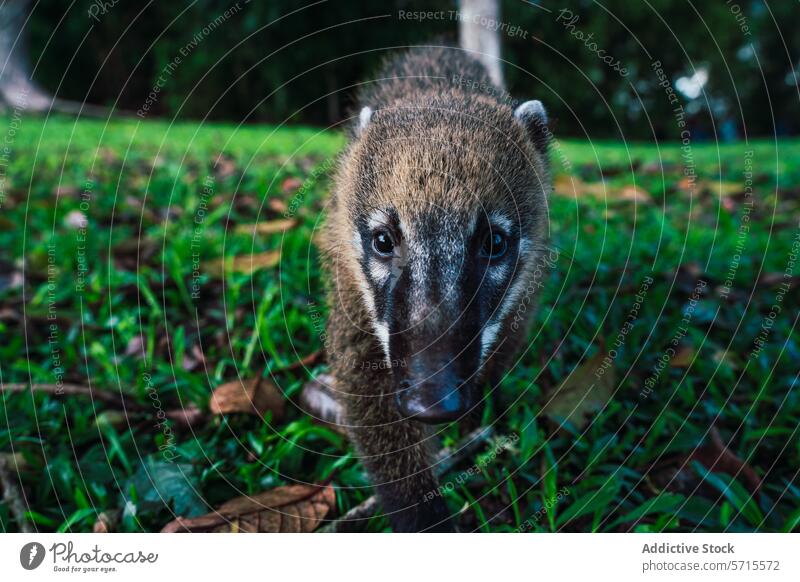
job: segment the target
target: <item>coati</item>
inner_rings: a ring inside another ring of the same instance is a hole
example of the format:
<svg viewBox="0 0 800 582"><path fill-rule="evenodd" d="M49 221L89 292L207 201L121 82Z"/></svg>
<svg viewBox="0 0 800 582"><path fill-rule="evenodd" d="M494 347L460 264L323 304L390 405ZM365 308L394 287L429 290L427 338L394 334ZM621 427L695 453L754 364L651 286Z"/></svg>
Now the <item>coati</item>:
<svg viewBox="0 0 800 582"><path fill-rule="evenodd" d="M438 488L432 464L437 445L434 425L459 420L479 406L481 389L487 383L497 384L526 340L527 323L510 325L523 302L529 315L537 298L530 295L541 286L541 264L547 239L550 180L547 156L548 129L546 113L540 101L528 101L513 108L476 59L453 47L417 47L388 62L377 79L361 92L349 143L338 164L324 235L324 261L329 279L328 357L351 440L365 466L394 531L452 531L454 527L442 498L425 494Z"/></svg>

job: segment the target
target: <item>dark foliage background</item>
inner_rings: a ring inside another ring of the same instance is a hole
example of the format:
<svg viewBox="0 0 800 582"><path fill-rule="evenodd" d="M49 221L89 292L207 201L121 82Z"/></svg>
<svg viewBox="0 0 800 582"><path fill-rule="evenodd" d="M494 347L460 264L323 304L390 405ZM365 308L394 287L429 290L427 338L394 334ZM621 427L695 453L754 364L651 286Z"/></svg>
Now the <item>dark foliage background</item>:
<svg viewBox="0 0 800 582"><path fill-rule="evenodd" d="M797 134L800 109L791 57L800 51L800 36L792 29L796 3L751 1L694 3L680 0L654 0L648 3L606 0L601 8L591 0L541 1L539 9L522 0L505 0L502 20L524 32L503 37L508 85L513 96L541 98L549 106L559 134L615 138L678 137L670 106L650 66L658 59L672 81L706 67L710 75L704 93L695 99L680 96L690 115L693 138ZM274 122L289 121L326 125L338 122L348 110L353 84L368 78L392 47L438 40L457 40L457 22L452 19L421 21L398 19L398 10L456 10L456 1L384 0L370 3L354 0L282 0L240 3L234 16L206 36L168 79L152 113L168 116ZM60 0L43 0L36 5L31 21L33 61L46 52L35 73L38 82L61 97L138 110L167 65L210 21L237 4L224 0L137 3L124 0L97 13L98 1L78 0L68 7ZM598 45L625 65L629 73L625 78L611 69L569 31L592 34ZM570 30L557 17L564 8L580 18ZM96 18L88 16L94 4Z"/></svg>

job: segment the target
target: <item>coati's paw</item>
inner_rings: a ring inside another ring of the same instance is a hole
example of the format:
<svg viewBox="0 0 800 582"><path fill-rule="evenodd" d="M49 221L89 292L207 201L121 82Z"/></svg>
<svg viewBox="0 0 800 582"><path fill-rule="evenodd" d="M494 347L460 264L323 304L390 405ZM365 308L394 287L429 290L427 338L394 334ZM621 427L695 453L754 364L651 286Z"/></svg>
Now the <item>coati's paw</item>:
<svg viewBox="0 0 800 582"><path fill-rule="evenodd" d="M409 533L453 533L457 531L454 521L450 515L446 505L443 501L437 499L430 502L422 503L390 514L389 518L393 531Z"/></svg>

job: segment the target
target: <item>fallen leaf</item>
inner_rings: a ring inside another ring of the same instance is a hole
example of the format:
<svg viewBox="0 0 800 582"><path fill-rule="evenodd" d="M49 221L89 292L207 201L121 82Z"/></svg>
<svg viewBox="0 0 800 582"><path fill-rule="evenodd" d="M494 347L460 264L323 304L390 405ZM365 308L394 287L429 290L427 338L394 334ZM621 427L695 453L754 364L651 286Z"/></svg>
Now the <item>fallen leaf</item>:
<svg viewBox="0 0 800 582"><path fill-rule="evenodd" d="M281 233L292 228L298 224L294 219L282 219L280 220L266 221L254 224L248 224L237 226L235 230L236 234L242 234L253 235L257 234L266 235L270 234Z"/></svg>
<svg viewBox="0 0 800 582"><path fill-rule="evenodd" d="M115 530L116 522L115 516L106 512L102 512L98 515L93 527L93 533L109 533Z"/></svg>
<svg viewBox="0 0 800 582"><path fill-rule="evenodd" d="M145 345L143 336L141 334L137 334L130 339L127 345L125 350L124 355L129 356L133 356L139 359L143 359L145 354Z"/></svg>
<svg viewBox="0 0 800 582"><path fill-rule="evenodd" d="M715 351L712 357L715 363L719 364L723 364L734 370L741 369L736 354L731 351L720 349Z"/></svg>
<svg viewBox="0 0 800 582"><path fill-rule="evenodd" d="M687 194L694 194L698 193L707 194L722 198L739 195L744 191L743 185L736 182L722 182L714 180L699 180L684 176L677 184L678 189Z"/></svg>
<svg viewBox="0 0 800 582"><path fill-rule="evenodd" d="M274 197L269 199L267 205L269 209L278 214L283 214L288 211L288 206L284 200Z"/></svg>
<svg viewBox="0 0 800 582"><path fill-rule="evenodd" d="M585 426L587 421L587 415L603 408L610 399L615 389L614 366L605 366L604 361L608 354L602 351L572 371L566 379L550 394L549 399L542 408L542 413L548 416L556 422L567 421L579 429Z"/></svg>
<svg viewBox="0 0 800 582"><path fill-rule="evenodd" d="M0 463L4 464L6 468L19 472L25 471L29 466L22 453L16 452L18 453L0 453Z"/></svg>
<svg viewBox="0 0 800 582"><path fill-rule="evenodd" d="M761 480L753 468L733 453L727 446L716 427L712 427L710 431L710 443L698 448L689 456L687 460L697 460L711 472L725 473L743 481L752 494L757 493L761 485Z"/></svg>
<svg viewBox="0 0 800 582"><path fill-rule="evenodd" d="M554 182L554 193L558 195L565 196L571 198L581 197L583 195L588 195L597 198L604 198L607 194L607 190L603 181L588 183L575 176L565 175L559 175Z"/></svg>
<svg viewBox="0 0 800 582"><path fill-rule="evenodd" d="M761 480L753 468L733 453L724 442L717 428L711 427L709 442L698 446L689 453L660 462L643 471L646 475L655 492L661 493L665 489L675 492L696 494L709 498L715 498L719 493L709 487L691 466L691 461L697 461L710 472L726 474L742 482L752 494L756 494L761 486Z"/></svg>
<svg viewBox="0 0 800 582"><path fill-rule="evenodd" d="M274 250L255 254L226 258L213 259L204 263L204 268L211 276L220 277L227 273L234 273L251 274L261 269L274 267L279 264L281 256L279 251Z"/></svg>
<svg viewBox="0 0 800 582"><path fill-rule="evenodd" d="M22 272L12 263L6 261L0 260L0 293L6 289L14 289L21 288L24 283L24 278Z"/></svg>
<svg viewBox="0 0 800 582"><path fill-rule="evenodd" d="M165 533L185 532L304 533L313 532L336 504L335 492L332 486L302 485L281 486L252 496L239 497L225 503L214 512L199 517L187 519L180 517L167 524L161 531Z"/></svg>
<svg viewBox="0 0 800 582"><path fill-rule="evenodd" d="M242 381L238 380L226 383L215 389L211 397L209 405L210 411L214 414L247 413L262 416L269 411L273 412L273 420L279 420L284 415L286 402L280 391L270 380L263 378L253 378Z"/></svg>
<svg viewBox="0 0 800 582"><path fill-rule="evenodd" d="M681 346L678 350L673 358L669 362L670 367L675 368L689 368L695 357L696 352L691 346Z"/></svg>
<svg viewBox="0 0 800 582"><path fill-rule="evenodd" d="M627 185L621 188L608 186L603 181L591 182L586 182L575 176L562 175L556 178L554 185L554 192L558 195L574 198L590 197L597 200L603 200L610 203L617 202L633 202L643 204L652 203L652 197L643 189L633 185Z"/></svg>
<svg viewBox="0 0 800 582"><path fill-rule="evenodd" d="M303 183L299 178L295 177L289 177L282 181L281 189L284 194L291 194L297 191L302 187Z"/></svg>
<svg viewBox="0 0 800 582"><path fill-rule="evenodd" d="M129 417L123 411L115 410L104 410L104 411L97 413L94 419L95 425L101 428L110 427L122 427L129 423Z"/></svg>
<svg viewBox="0 0 800 582"><path fill-rule="evenodd" d="M713 194L725 198L725 197L736 196L744 191L743 185L737 182L729 182L709 181L703 185Z"/></svg>
<svg viewBox="0 0 800 582"><path fill-rule="evenodd" d="M196 425L205 418L205 414L199 407L191 405L185 407L166 411L166 416L178 424L190 427Z"/></svg>
<svg viewBox="0 0 800 582"><path fill-rule="evenodd" d="M633 185L628 185L617 191L612 192L611 198L635 202L639 204L647 204L652 202L651 196L643 189Z"/></svg>
<svg viewBox="0 0 800 582"><path fill-rule="evenodd" d="M758 286L771 288L781 284L787 284L789 289L799 285L800 283L800 275L788 275L783 272L767 272L760 275L758 282Z"/></svg>
<svg viewBox="0 0 800 582"><path fill-rule="evenodd" d="M56 189L54 194L58 197L73 197L77 195L79 190L76 186L72 185L68 185L60 184Z"/></svg>
<svg viewBox="0 0 800 582"><path fill-rule="evenodd" d="M217 157L213 159L213 166L215 174L218 179L225 179L235 174L236 170L236 164L234 159L221 152Z"/></svg>
<svg viewBox="0 0 800 582"><path fill-rule="evenodd" d="M187 371L192 371L200 365L205 363L205 357L199 345L193 344L191 348L183 355L182 368Z"/></svg>

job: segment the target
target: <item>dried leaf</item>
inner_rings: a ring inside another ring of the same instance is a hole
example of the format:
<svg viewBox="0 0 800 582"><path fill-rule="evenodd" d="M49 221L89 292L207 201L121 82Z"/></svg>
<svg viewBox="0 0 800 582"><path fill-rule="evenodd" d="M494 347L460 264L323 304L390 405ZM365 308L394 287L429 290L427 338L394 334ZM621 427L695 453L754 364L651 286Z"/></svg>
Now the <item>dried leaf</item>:
<svg viewBox="0 0 800 582"><path fill-rule="evenodd" d="M788 289L792 289L800 284L800 275L790 275L789 273L781 272L764 272L759 278L757 286L771 288L783 284L788 285Z"/></svg>
<svg viewBox="0 0 800 582"><path fill-rule="evenodd" d="M579 429L585 426L587 421L587 415L604 407L611 397L615 389L614 370L613 366L604 366L604 360L608 355L602 351L575 369L550 396L548 400L542 409L542 413L550 417L556 422L567 421Z"/></svg>
<svg viewBox="0 0 800 582"><path fill-rule="evenodd" d="M724 198L731 196L735 196L743 193L743 188L742 184L735 182L722 182L714 180L697 180L687 176L682 178L677 184L679 190L687 194L695 194L702 193Z"/></svg>
<svg viewBox="0 0 800 582"><path fill-rule="evenodd" d="M572 198L579 198L588 197L609 202L635 202L640 204L651 203L653 198L644 190L634 185L628 185L621 188L611 187L601 180L596 182L586 182L575 176L561 175L555 179L554 190L556 194Z"/></svg>
<svg viewBox="0 0 800 582"><path fill-rule="evenodd" d="M283 214L288 211L288 206L284 200L274 197L269 199L267 203L268 208L272 211L278 214Z"/></svg>
<svg viewBox="0 0 800 582"><path fill-rule="evenodd" d="M731 351L719 349L715 351L712 357L717 364L724 365L734 370L740 369L740 365L737 357L735 353Z"/></svg>
<svg viewBox="0 0 800 582"><path fill-rule="evenodd" d="M2 292L6 289L14 289L21 288L24 283L24 278L21 270L17 269L14 264L6 261L0 260L0 292Z"/></svg>
<svg viewBox="0 0 800 582"><path fill-rule="evenodd" d="M73 197L77 195L79 191L77 187L73 185L61 184L56 188L55 193L56 197Z"/></svg>
<svg viewBox="0 0 800 582"><path fill-rule="evenodd" d="M225 179L235 174L236 170L236 163L234 159L222 153L220 153L217 157L212 160L215 174L218 179Z"/></svg>
<svg viewBox="0 0 800 582"><path fill-rule="evenodd" d="M761 480L753 468L734 454L723 441L717 427L712 427L710 434L710 443L696 449L692 454L688 456L687 460L697 460L711 472L724 473L741 480L753 494L757 493L761 485Z"/></svg>
<svg viewBox="0 0 800 582"><path fill-rule="evenodd" d="M247 413L262 416L269 411L273 412L273 420L279 420L284 415L286 402L279 389L268 379L260 378L253 378L242 381L238 380L226 383L216 388L211 397L209 405L210 411L214 414Z"/></svg>
<svg viewBox="0 0 800 582"><path fill-rule="evenodd" d="M673 368L688 368L692 363L696 354L695 350L689 346L683 346L678 349L675 355L670 361L669 365Z"/></svg>
<svg viewBox="0 0 800 582"><path fill-rule="evenodd" d="M281 189L284 194L292 194L301 188L303 183L299 178L295 177L288 177L283 181L281 185Z"/></svg>
<svg viewBox="0 0 800 582"><path fill-rule="evenodd" d="M22 453L16 452L18 453L0 453L0 463L3 463L7 469L12 470L18 473L28 469L28 464Z"/></svg>
<svg viewBox="0 0 800 582"><path fill-rule="evenodd" d="M220 277L227 273L236 273L251 274L263 268L271 268L277 265L280 261L280 251L273 250L254 254L235 257L215 259L204 263L204 268L211 276Z"/></svg>
<svg viewBox="0 0 800 582"><path fill-rule="evenodd" d="M183 355L182 368L187 371L192 371L200 365L205 363L205 356L198 344L193 344L191 348Z"/></svg>
<svg viewBox="0 0 800 582"><path fill-rule="evenodd" d="M108 533L113 532L116 528L116 524L118 516L106 512L102 512L98 515L93 527L93 533Z"/></svg>
<svg viewBox="0 0 800 582"><path fill-rule="evenodd" d="M587 195L597 198L603 198L608 195L608 191L603 181L587 183L576 176L560 175L554 180L554 192L555 194L571 198L581 197Z"/></svg>
<svg viewBox="0 0 800 582"><path fill-rule="evenodd" d="M178 424L189 427L194 426L205 418L205 412L193 404L185 407L176 409L169 410L166 412L166 416Z"/></svg>
<svg viewBox="0 0 800 582"><path fill-rule="evenodd" d="M638 204L648 204L652 202L651 195L641 188L633 185L628 185L617 191L612 192L611 198L635 202Z"/></svg>
<svg viewBox="0 0 800 582"><path fill-rule="evenodd" d="M282 219L280 220L266 221L253 224L248 224L237 226L235 230L236 234L242 234L253 235L257 234L266 235L270 234L281 233L292 228L298 224L294 219Z"/></svg>
<svg viewBox="0 0 800 582"><path fill-rule="evenodd" d="M710 433L710 441L697 447L689 453L667 459L643 470L654 492L659 493L666 489L670 491L701 496L714 499L719 492L708 486L691 466L691 460L697 461L712 473L723 473L735 478L746 486L751 493L756 494L760 489L761 481L754 469L734 454L726 445L716 427L712 427Z"/></svg>
<svg viewBox="0 0 800 582"><path fill-rule="evenodd" d="M145 354L145 344L143 336L141 334L137 334L130 339L126 347L124 354L127 356L133 356L139 359L143 359Z"/></svg>
<svg viewBox="0 0 800 582"><path fill-rule="evenodd" d="M709 181L706 186L712 194L722 197L726 197L735 196L743 193L744 189L742 184L737 182L729 182Z"/></svg>
<svg viewBox="0 0 800 582"><path fill-rule="evenodd" d="M162 529L162 533L189 532L218 532L303 533L313 532L336 504L335 492L332 486L300 485L281 486L254 496L238 497L223 504L215 512L191 519L179 518L169 523Z"/></svg>

